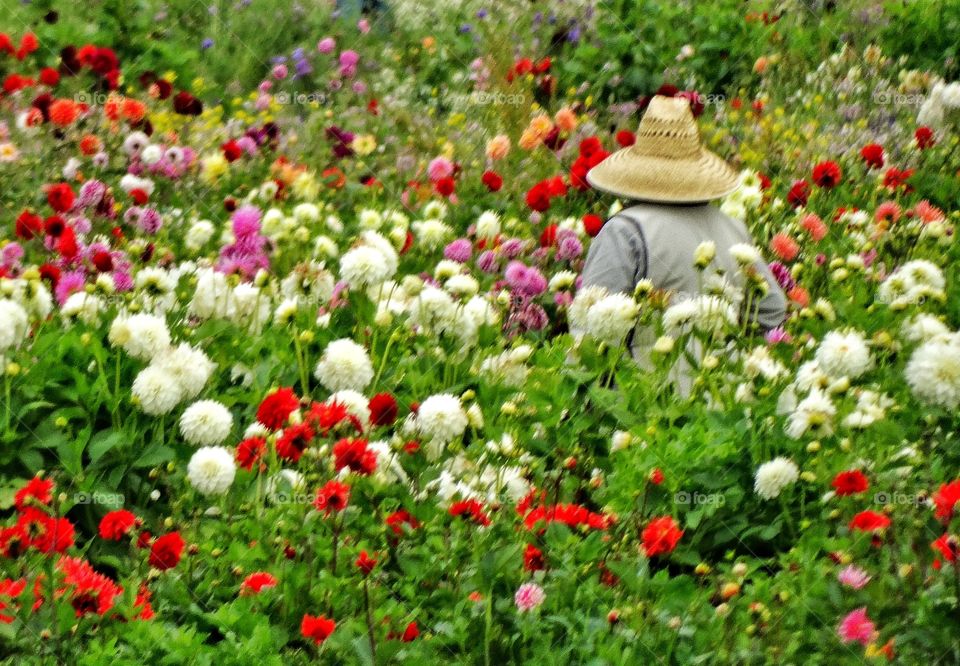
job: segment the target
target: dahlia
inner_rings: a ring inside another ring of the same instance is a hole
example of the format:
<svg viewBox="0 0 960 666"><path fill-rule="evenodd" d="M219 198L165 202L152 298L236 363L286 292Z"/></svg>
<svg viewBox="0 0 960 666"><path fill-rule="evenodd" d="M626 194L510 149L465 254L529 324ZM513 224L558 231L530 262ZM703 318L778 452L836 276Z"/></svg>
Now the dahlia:
<svg viewBox="0 0 960 666"><path fill-rule="evenodd" d="M545 600L546 596L542 587L535 583L524 583L517 589L514 599L517 607L520 612L530 612L540 607Z"/></svg>
<svg viewBox="0 0 960 666"><path fill-rule="evenodd" d="M950 410L955 410L960 404L960 336L955 334L949 338L938 337L922 344L913 352L905 370L906 380L913 394L923 402Z"/></svg>
<svg viewBox="0 0 960 666"><path fill-rule="evenodd" d="M766 500L775 499L788 486L796 482L799 477L799 471L795 463L785 457L778 457L758 467L756 471L754 489L756 493Z"/></svg>
<svg viewBox="0 0 960 666"><path fill-rule="evenodd" d="M862 493L866 491L869 487L869 483L865 475L859 470L842 471L836 475L832 483L833 488L838 496L844 496Z"/></svg>
<svg viewBox="0 0 960 666"><path fill-rule="evenodd" d="M869 510L864 510L855 515L849 524L849 529L854 530L868 532L874 532L885 529L891 525L891 519L884 514Z"/></svg>
<svg viewBox="0 0 960 666"><path fill-rule="evenodd" d="M132 512L125 510L115 510L107 513L101 520L99 524L99 533L101 538L109 540L119 540L128 534L133 527L137 524L138 520Z"/></svg>
<svg viewBox="0 0 960 666"><path fill-rule="evenodd" d="M261 403L257 411L257 421L270 430L278 430L285 424L290 416L299 406L299 399L290 387L281 387L267 395Z"/></svg>
<svg viewBox="0 0 960 666"><path fill-rule="evenodd" d="M368 448L367 440L345 438L336 442L333 447L333 453L335 460L335 467L336 471L347 468L351 471L363 475L369 475L375 471L377 466L377 452Z"/></svg>
<svg viewBox="0 0 960 666"><path fill-rule="evenodd" d="M438 394L429 397L421 404L417 413L417 421L420 432L428 439L442 444L447 443L462 436L469 423L467 416L458 397L448 394Z"/></svg>
<svg viewBox="0 0 960 666"><path fill-rule="evenodd" d="M301 634L306 638L311 639L317 646L322 643L334 632L337 622L322 615L316 616L304 614L301 624Z"/></svg>
<svg viewBox="0 0 960 666"><path fill-rule="evenodd" d="M619 293L606 296L591 306L586 313L586 329L591 336L610 345L618 345L623 342L636 323L639 307L632 297Z"/></svg>
<svg viewBox="0 0 960 666"><path fill-rule="evenodd" d="M221 403L211 400L203 400L194 403L187 408L179 420L180 431L185 440L189 443L196 446L212 446L221 444L230 434L233 424L233 417L230 411Z"/></svg>
<svg viewBox="0 0 960 666"><path fill-rule="evenodd" d="M679 529L672 516L663 516L651 520L644 529L641 535L643 542L642 546L647 558L663 554L668 554L672 552L683 535L683 531Z"/></svg>
<svg viewBox="0 0 960 666"><path fill-rule="evenodd" d="M266 572L255 572L248 575L241 584L240 589L240 595L243 596L258 594L264 590L276 587L278 583L277 579L272 575Z"/></svg>
<svg viewBox="0 0 960 666"><path fill-rule="evenodd" d="M874 623L868 618L866 607L861 607L849 613L841 622L837 631L843 643L858 642L865 646L870 644L876 639L877 635Z"/></svg>
<svg viewBox="0 0 960 666"><path fill-rule="evenodd" d="M817 163L812 172L812 179L817 186L824 188L831 188L839 184L842 174L840 167L835 162L829 161Z"/></svg>
<svg viewBox="0 0 960 666"><path fill-rule="evenodd" d="M856 566L851 564L839 572L837 576L839 582L846 586L857 590L861 589L869 582L871 578L866 571Z"/></svg>
<svg viewBox="0 0 960 666"><path fill-rule="evenodd" d="M343 338L332 342L326 347L315 369L314 374L324 387L333 392L344 390L362 391L372 380L374 376L374 370L370 359L365 349L350 339Z"/></svg>
<svg viewBox="0 0 960 666"><path fill-rule="evenodd" d="M350 491L350 487L347 485L335 480L330 480L323 487L318 489L313 504L317 511L323 511L327 517L332 513L343 511L346 507L348 503Z"/></svg>
<svg viewBox="0 0 960 666"><path fill-rule="evenodd" d="M236 471L236 466L233 456L227 448L218 446L209 446L201 448L194 453L188 464L187 477L191 485L204 495L222 495L232 485Z"/></svg>
<svg viewBox="0 0 960 666"><path fill-rule="evenodd" d="M152 416L157 416L169 413L179 403L183 396L182 390L175 376L158 366L150 365L140 371L134 381L132 388L132 395L137 399L140 409L145 413Z"/></svg>
<svg viewBox="0 0 960 666"><path fill-rule="evenodd" d="M0 299L0 319L3 323L0 327L0 352L17 347L25 340L29 325L27 314L21 305L11 300L5 299Z"/></svg>
<svg viewBox="0 0 960 666"><path fill-rule="evenodd" d="M829 375L837 378L842 377L857 378L869 370L872 366L872 361L867 343L859 332L855 331L842 332L838 331L831 331L825 335L818 348L815 357L821 368Z"/></svg>

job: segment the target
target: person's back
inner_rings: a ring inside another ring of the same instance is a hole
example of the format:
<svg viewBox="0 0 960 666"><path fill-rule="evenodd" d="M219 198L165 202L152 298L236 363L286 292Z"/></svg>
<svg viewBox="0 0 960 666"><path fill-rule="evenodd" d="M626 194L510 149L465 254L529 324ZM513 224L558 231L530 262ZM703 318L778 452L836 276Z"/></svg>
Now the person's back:
<svg viewBox="0 0 960 666"><path fill-rule="evenodd" d="M713 274L722 276L736 292L742 292L744 287L741 270L728 248L740 244L754 244L744 223L724 214L717 207L707 204L682 206L647 203L639 203L623 210L608 221L592 244L583 273L583 286L599 285L611 292L631 293L639 279L649 279L656 289L670 292L672 303L699 295ZM755 313L749 313L763 329L770 329L782 323L785 307L785 299L767 265L759 260L754 267L770 287L766 296L758 302ZM714 243L716 255L703 271L695 267L695 252L704 243Z"/></svg>

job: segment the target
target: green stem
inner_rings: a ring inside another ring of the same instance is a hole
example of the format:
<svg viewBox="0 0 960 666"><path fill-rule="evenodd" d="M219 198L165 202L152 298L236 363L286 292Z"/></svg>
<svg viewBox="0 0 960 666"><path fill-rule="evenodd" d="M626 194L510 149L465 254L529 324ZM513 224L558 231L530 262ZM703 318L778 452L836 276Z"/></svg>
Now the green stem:
<svg viewBox="0 0 960 666"><path fill-rule="evenodd" d="M376 644L375 640L373 619L368 587L368 579L364 578L363 584L364 600L366 612L366 618L368 634L368 638L371 652L371 663L376 666Z"/></svg>
<svg viewBox="0 0 960 666"><path fill-rule="evenodd" d="M491 651L492 611L492 591L488 591L485 609L484 644L484 662L485 666L491 666Z"/></svg>
<svg viewBox="0 0 960 666"><path fill-rule="evenodd" d="M309 396L309 375L306 367L305 356L300 342L298 330L294 329L294 344L302 389L302 396Z"/></svg>
<svg viewBox="0 0 960 666"><path fill-rule="evenodd" d="M375 391L377 387L389 356L389 352L396 336L392 333L389 337L382 356L381 361L373 382L371 392Z"/></svg>
<svg viewBox="0 0 960 666"><path fill-rule="evenodd" d="M5 436L11 434L10 429L12 414L11 383L11 378L4 367L3 369L5 380L5 398L4 423L3 432Z"/></svg>

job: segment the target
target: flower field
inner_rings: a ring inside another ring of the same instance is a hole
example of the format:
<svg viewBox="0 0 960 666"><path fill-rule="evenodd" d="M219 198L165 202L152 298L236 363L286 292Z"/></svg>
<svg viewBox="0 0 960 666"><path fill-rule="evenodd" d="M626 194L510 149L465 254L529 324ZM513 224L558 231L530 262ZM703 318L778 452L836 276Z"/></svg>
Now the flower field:
<svg viewBox="0 0 960 666"><path fill-rule="evenodd" d="M765 664L960 663L960 179L960 3L953 1L593 2L589 0L299 3L275 0L64 3L0 1L0 659L10 664ZM747 225L757 243L699 247L689 264L702 274L702 293L683 300L643 279L629 295L580 284L590 243L626 202L590 188L585 174L612 152L633 144L640 117L654 94L687 98L706 145L738 168L741 187L715 204ZM786 321L766 331L738 315L768 288L752 267L766 262L787 298ZM638 365L625 350L638 326L652 333L648 358ZM709 269L723 252L740 268L735 281Z"/></svg>

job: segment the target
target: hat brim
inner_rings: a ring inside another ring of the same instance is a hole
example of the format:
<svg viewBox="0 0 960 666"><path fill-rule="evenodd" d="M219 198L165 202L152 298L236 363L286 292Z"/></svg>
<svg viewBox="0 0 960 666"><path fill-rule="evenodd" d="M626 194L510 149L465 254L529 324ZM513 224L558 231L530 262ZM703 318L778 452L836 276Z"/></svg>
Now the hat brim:
<svg viewBox="0 0 960 666"><path fill-rule="evenodd" d="M586 180L592 187L623 198L660 203L695 203L711 201L728 195L739 188L739 176L726 161L711 151L702 148L697 156L688 158L670 158L638 154L629 147L613 153L587 173Z"/></svg>

